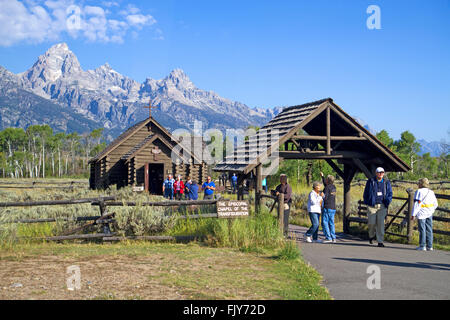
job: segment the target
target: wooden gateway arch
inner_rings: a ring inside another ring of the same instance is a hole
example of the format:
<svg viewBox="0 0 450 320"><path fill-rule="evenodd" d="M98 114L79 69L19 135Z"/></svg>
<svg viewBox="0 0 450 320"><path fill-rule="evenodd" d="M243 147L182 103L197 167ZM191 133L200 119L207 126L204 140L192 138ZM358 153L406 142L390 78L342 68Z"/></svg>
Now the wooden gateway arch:
<svg viewBox="0 0 450 320"><path fill-rule="evenodd" d="M255 187L255 207L259 207L262 188L262 181L265 176L275 173L267 170L274 162L289 159L325 160L344 181L344 232L348 233L348 226L347 219L350 214L350 188L352 180L357 172L363 172L368 179L374 175L376 167L381 166L388 172L406 172L411 168L397 156L385 145L338 106L331 98L327 98L305 104L284 108L283 111L265 125L243 143L235 148L233 153L226 156L224 160L216 165L213 170L221 172L232 172L238 174L238 183L240 187L245 179L252 179ZM284 151L279 150L284 145Z"/></svg>

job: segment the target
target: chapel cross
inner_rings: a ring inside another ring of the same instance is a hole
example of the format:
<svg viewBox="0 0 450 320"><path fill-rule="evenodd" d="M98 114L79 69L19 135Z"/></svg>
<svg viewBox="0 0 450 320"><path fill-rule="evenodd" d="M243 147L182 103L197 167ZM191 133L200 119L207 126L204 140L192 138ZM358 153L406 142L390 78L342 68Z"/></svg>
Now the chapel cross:
<svg viewBox="0 0 450 320"><path fill-rule="evenodd" d="M144 106L144 108L148 108L149 110L149 118L151 118L151 112L152 108L157 108L156 106L152 106L151 104L151 100L150 98L149 104L148 106Z"/></svg>

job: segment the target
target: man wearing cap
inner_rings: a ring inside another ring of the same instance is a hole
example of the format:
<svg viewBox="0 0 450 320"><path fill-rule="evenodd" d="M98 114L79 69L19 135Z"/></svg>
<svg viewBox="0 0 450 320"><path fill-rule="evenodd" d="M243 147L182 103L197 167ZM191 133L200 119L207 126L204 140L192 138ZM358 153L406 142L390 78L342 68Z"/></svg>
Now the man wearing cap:
<svg viewBox="0 0 450 320"><path fill-rule="evenodd" d="M386 216L387 216L388 208L392 200L393 193L390 181L384 177L385 172L383 168L379 167L376 170L376 176L369 179L366 184L364 192L364 202L368 207L368 222L369 240L372 245L373 240L377 239L378 245L380 247L384 247L383 240L384 242L384 231L385 227L384 224Z"/></svg>

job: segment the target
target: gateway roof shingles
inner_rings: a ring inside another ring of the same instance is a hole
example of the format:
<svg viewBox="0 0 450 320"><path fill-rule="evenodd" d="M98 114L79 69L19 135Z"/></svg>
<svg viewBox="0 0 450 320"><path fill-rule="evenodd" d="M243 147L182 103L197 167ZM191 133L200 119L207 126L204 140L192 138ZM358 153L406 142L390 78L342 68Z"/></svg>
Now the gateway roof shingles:
<svg viewBox="0 0 450 320"><path fill-rule="evenodd" d="M366 137L367 141L349 144L345 144L346 151L361 151L362 146L366 153L375 156L380 156L391 164L387 166L400 171L406 171L410 168L388 148L373 135L364 128L335 104L331 98L328 98L320 100L286 108L280 113L266 124L255 134L249 137L248 140L235 148L233 153L225 157L224 160L215 166L214 171L226 171L245 172L252 168L272 152L277 151L279 147L293 136L301 129L312 135L326 135L326 128L323 123L316 119L328 106L333 112L334 119L332 126L335 131L341 133L335 135L343 135L354 136L356 132Z"/></svg>

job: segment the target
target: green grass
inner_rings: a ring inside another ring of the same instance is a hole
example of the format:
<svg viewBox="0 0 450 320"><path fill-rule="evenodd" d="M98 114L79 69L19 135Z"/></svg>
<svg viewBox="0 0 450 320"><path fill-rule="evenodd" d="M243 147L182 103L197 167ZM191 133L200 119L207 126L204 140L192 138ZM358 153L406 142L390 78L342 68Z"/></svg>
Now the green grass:
<svg viewBox="0 0 450 320"><path fill-rule="evenodd" d="M278 259L283 260L295 260L299 258L301 254L298 246L295 241L286 241L283 246L279 251L278 255Z"/></svg>

